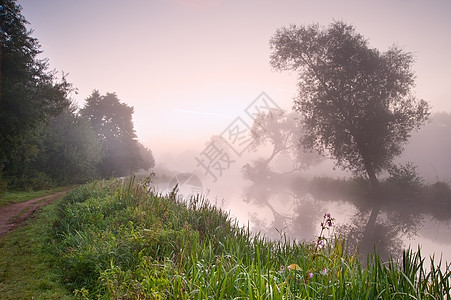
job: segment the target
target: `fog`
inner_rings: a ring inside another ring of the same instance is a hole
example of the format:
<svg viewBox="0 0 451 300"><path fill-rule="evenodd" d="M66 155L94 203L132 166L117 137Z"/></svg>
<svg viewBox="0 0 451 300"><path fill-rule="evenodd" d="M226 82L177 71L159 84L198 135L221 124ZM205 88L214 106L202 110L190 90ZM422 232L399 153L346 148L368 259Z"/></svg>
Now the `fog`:
<svg viewBox="0 0 451 300"><path fill-rule="evenodd" d="M268 162L275 150L270 144L255 146L255 136L252 143L239 157L220 136L215 134L196 150L182 151L178 153L165 153L157 157L157 165L155 169L154 187L163 194L171 191L178 184L179 196L187 198L200 192L212 203L229 212L241 226L250 226L253 231L261 233L271 239L287 238L313 242L319 233L323 215L329 213L336 219L332 235L346 236L351 247L362 249L361 240L362 229L368 220L370 203L351 174L335 168L332 160L309 154L301 169L293 165L293 154L288 151L281 151ZM415 196L407 191L397 192L378 216L378 231L381 235L372 237L371 242L374 242L382 257L399 256L401 250L410 246L416 251L420 245L423 255L440 257L447 261L451 261L451 194L446 193L439 199L433 199L425 192ZM424 186L433 186L438 182L451 183L451 167L448 155L451 144L449 133L451 129L451 113L434 113L429 122L418 131L414 133L405 148L404 154L398 158L397 163L413 162ZM199 165L199 159L212 143L225 154L230 157L222 162L233 161L215 178ZM300 154L297 159L302 160Z"/></svg>
<svg viewBox="0 0 451 300"><path fill-rule="evenodd" d="M404 152L398 160L403 163L410 161L415 163L418 167L418 170L423 178L429 182L442 181L451 182L451 161L450 157L451 141L451 116L450 112L442 112L433 114L430 121L417 132L413 134Z"/></svg>
<svg viewBox="0 0 451 300"><path fill-rule="evenodd" d="M398 162L402 164L413 163L425 186L417 195L409 195L410 187L395 191L398 198L387 200L388 206L378 214L378 230L386 236L373 237L383 254L396 253L404 246L421 244L425 254L441 253L450 262L450 199L445 185L432 185L438 182L451 183L450 130L451 92L449 86L451 62L449 58L451 21L449 14L451 2L439 0L426 3L415 1L407 3L389 1L367 2L358 1L321 3L310 1L211 1L199 0L137 1L127 5L118 1L80 1L74 2L47 0L39 1L19 0L23 12L40 43L51 68L64 71L76 90L72 100L81 106L93 90L116 93L121 100L134 108L133 120L138 139L153 152L157 163L153 180L155 189L164 193L171 191L175 182L179 183L179 195L185 197L200 192L212 202L230 212L240 224L275 239L285 234L292 239L316 240L324 213L331 213L336 220L335 233L348 236L357 242L362 239L361 229L369 217L368 197L359 189L362 183L354 180L352 175L334 167L334 161L297 152L296 136L272 135L266 142L257 140L250 133L258 112L255 108L264 90L272 101L260 103L260 107L281 108L286 112L279 127L273 127L275 133L296 133L296 124L290 123L290 113L296 91L297 72L278 73L269 66L269 40L278 28L292 24L306 24L317 23L326 26L335 20L342 20L355 26L357 31L370 40L370 46L384 51L394 44L414 54L416 80L415 95L430 102L433 113L430 122L413 134ZM276 149L268 140L279 138L283 147ZM264 131L256 137L266 136Z"/></svg>

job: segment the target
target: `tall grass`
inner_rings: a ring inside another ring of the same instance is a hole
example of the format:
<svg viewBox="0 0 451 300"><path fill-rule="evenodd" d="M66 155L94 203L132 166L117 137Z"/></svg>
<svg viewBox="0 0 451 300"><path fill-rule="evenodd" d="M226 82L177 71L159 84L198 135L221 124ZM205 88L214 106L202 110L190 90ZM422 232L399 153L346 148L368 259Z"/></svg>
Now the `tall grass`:
<svg viewBox="0 0 451 300"><path fill-rule="evenodd" d="M33 218L20 227L0 237L0 299L74 299L73 294L67 291L66 287L62 283L60 270L54 266L54 258L48 250L52 235L49 229L56 217L57 213L56 203L53 203L41 208L33 214Z"/></svg>
<svg viewBox="0 0 451 300"><path fill-rule="evenodd" d="M248 228L242 228L226 213L199 196L186 201L177 198L176 190L166 197L150 191L148 181L137 182L132 178L124 181L99 182L77 188L61 201L59 220L53 225L54 238L53 249L63 273L65 283L74 293L82 298L121 299L375 299L450 299L450 265L442 268L431 259L428 272L420 252L405 251L401 262L382 262L376 254L368 258L367 267L363 268L357 256L347 253L343 240L337 239L329 240L326 247L320 249L316 243L306 243L286 240L270 241L259 235L250 233Z"/></svg>

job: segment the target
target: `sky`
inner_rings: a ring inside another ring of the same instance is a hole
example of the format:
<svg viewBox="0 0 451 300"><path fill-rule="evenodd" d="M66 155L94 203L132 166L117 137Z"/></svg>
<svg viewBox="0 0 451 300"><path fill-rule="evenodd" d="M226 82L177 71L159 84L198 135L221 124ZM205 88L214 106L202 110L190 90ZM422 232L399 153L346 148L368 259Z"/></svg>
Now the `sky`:
<svg viewBox="0 0 451 300"><path fill-rule="evenodd" d="M232 0L133 0L129 1L107 0L17 0L23 8L22 13L28 21L42 47L44 57L48 58L50 68L67 74L67 79L79 91L73 97L80 107L95 88L102 93L115 92L120 100L134 107L134 123L139 140L153 151L157 159L165 152L178 152L184 149L201 150L212 135L218 135L238 117L243 115L245 108L263 92L282 108L291 109L293 98L296 94L296 74L292 72L280 72L272 70L269 64L270 49L269 40L278 28L292 24L305 25L316 23L326 26L337 19L355 26L356 30L368 39L370 46L384 51L394 44L413 54L416 60L414 67L417 77L416 95L430 102L434 111L451 111L451 58L451 0L416 1L297 1L283 0L279 1L257 0L242 1Z"/></svg>

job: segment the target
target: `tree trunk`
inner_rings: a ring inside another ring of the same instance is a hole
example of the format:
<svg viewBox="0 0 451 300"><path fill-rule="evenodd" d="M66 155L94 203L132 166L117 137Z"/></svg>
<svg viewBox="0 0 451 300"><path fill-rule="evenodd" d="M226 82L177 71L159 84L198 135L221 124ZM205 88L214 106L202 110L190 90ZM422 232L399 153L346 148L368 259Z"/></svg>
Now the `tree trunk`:
<svg viewBox="0 0 451 300"><path fill-rule="evenodd" d="M273 159L281 150L277 150L276 147L277 146L274 146L271 156L265 160L265 165L268 166L269 164Z"/></svg>
<svg viewBox="0 0 451 300"><path fill-rule="evenodd" d="M373 251L374 245L378 243L374 238L376 226L376 221L379 214L382 208L382 200L380 197L380 186L379 181L375 173L371 167L367 167L367 172L369 177L370 183L370 188L371 192L370 197L373 204L372 206L371 213L368 220L364 230L362 239L360 242L360 247L361 253L365 255Z"/></svg>

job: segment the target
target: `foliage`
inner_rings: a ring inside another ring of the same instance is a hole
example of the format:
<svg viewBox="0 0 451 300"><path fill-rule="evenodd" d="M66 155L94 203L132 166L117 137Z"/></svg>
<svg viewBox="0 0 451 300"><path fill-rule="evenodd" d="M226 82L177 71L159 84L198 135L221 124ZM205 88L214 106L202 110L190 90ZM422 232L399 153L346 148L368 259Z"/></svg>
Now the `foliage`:
<svg viewBox="0 0 451 300"><path fill-rule="evenodd" d="M409 164L390 167L389 172L390 176L384 181L384 195L387 199L392 200L403 201L403 202L407 199L412 200L412 198L418 198L421 194L424 184L423 179L417 174L416 168L413 164L409 163Z"/></svg>
<svg viewBox="0 0 451 300"><path fill-rule="evenodd" d="M60 216L54 224L54 235L53 248L68 287L79 297L109 299L202 299L206 298L287 299L389 299L410 297L416 299L437 299L450 297L450 266L435 265L432 259L429 271L419 253L406 251L401 262L391 261L385 263L375 254L369 258L365 269L357 257L349 254L340 239L325 239L323 234L313 243L290 241L283 237L278 241L269 241L259 235L252 235L248 229L239 227L223 212L199 197L186 201L177 198L175 189L170 195L163 197L149 190L148 181L135 182L133 178L125 181L98 182L80 187L69 194L60 204ZM327 214L322 225L322 229L328 229L334 220Z"/></svg>
<svg viewBox="0 0 451 300"><path fill-rule="evenodd" d="M86 99L85 107L81 111L81 113L90 123L101 139L106 143L105 148L107 151L111 147L110 143L114 142L114 139L118 139L131 140L136 138L132 120L133 108L120 101L115 93L108 93L103 96L96 90Z"/></svg>
<svg viewBox="0 0 451 300"><path fill-rule="evenodd" d="M80 117L75 114L75 108L66 108L60 115L53 119L46 128L43 140L45 151L38 159L35 165L37 169L41 170L48 174L60 184L79 183L83 183L98 177L98 167L102 157L102 152L101 143L96 133L85 119Z"/></svg>
<svg viewBox="0 0 451 300"><path fill-rule="evenodd" d="M98 91L94 91L86 100L85 106L80 111L82 117L88 120L102 142L103 157L99 167L102 177L123 176L130 175L131 172L141 169L148 169L154 166L154 160L151 152L137 142L134 128L132 120L133 108L123 103L121 103L116 94L112 93L101 95Z"/></svg>
<svg viewBox="0 0 451 300"><path fill-rule="evenodd" d="M6 190L7 186L7 182L4 178L2 173L2 169L0 166L0 198L3 197L4 194Z"/></svg>
<svg viewBox="0 0 451 300"><path fill-rule="evenodd" d="M252 148L255 152L258 147L268 144L272 145L272 154L264 161L267 166L274 158L277 154L285 153L293 165L293 171L305 169L321 161L320 156L305 149L301 143L301 140L304 134L302 127L298 119L297 114L291 113L278 109L273 109L266 113L260 113L254 120L252 128Z"/></svg>
<svg viewBox="0 0 451 300"><path fill-rule="evenodd" d="M299 96L294 104L294 109L301 114L307 134L304 141L307 146L322 150L327 150L336 161L338 166L351 170L359 174L366 173L372 182L377 183L376 175L390 166L393 158L399 155L412 130L423 124L429 114L429 106L425 101L416 99L411 92L414 85L414 74L411 68L413 61L412 55L394 46L382 53L368 46L368 42L353 27L342 22L334 22L328 28L322 29L318 25L304 26L292 26L278 30L271 40L271 64L275 69L282 70L290 69L299 71Z"/></svg>
<svg viewBox="0 0 451 300"><path fill-rule="evenodd" d="M101 175L105 177L129 175L130 172L153 167L155 162L151 151L137 142L132 120L133 108L119 102L115 93L102 96L97 92L93 93L82 112L83 118L76 112L77 108L71 105L69 97L73 90L71 85L66 80L64 74L61 79L57 79L56 73L48 70L47 60L38 58L41 52L38 40L32 36L32 30L27 29L28 22L21 13L21 6L12 0L1 0L0 5L0 178L0 193L8 189L30 190L48 188L56 185L85 182Z"/></svg>
<svg viewBox="0 0 451 300"><path fill-rule="evenodd" d="M2 0L0 7L0 57L1 63L0 68L1 72L0 93L0 166L3 170L4 176L8 177L13 176L19 182L25 182L24 178L28 177L33 171L29 169L28 164L35 159L40 150L40 135L43 128L51 118L57 115L68 105L67 95L70 91L71 87L64 77L58 82L55 73L48 71L47 61L37 57L40 52L40 46L37 40L31 36L31 31L26 28L27 22L21 14L21 7L13 0Z"/></svg>
<svg viewBox="0 0 451 300"><path fill-rule="evenodd" d="M153 155L153 152L142 144L138 142L137 146L138 148L139 154L138 159L139 157L139 163L136 165L138 169L148 170L154 167L155 165L155 159Z"/></svg>
<svg viewBox="0 0 451 300"><path fill-rule="evenodd" d="M436 219L442 221L446 221L450 219L449 211L451 210L451 188L449 184L445 182L439 181L429 186L425 199L426 199L425 203L429 209L427 211Z"/></svg>

